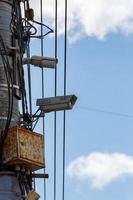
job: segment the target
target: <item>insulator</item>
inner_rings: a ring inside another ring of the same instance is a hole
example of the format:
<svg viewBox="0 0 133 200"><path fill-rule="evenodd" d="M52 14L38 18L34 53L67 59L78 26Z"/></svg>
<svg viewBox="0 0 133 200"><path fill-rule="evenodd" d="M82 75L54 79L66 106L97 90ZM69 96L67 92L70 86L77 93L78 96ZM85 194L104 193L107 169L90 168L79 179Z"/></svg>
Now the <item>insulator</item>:
<svg viewBox="0 0 133 200"><path fill-rule="evenodd" d="M21 173L22 171L23 173L26 171L25 167L22 167L21 169Z"/></svg>
<svg viewBox="0 0 133 200"><path fill-rule="evenodd" d="M21 169L19 165L16 165L15 167L15 171L18 172L20 172L20 168Z"/></svg>
<svg viewBox="0 0 133 200"><path fill-rule="evenodd" d="M31 175L31 173L30 169L26 169L26 175Z"/></svg>

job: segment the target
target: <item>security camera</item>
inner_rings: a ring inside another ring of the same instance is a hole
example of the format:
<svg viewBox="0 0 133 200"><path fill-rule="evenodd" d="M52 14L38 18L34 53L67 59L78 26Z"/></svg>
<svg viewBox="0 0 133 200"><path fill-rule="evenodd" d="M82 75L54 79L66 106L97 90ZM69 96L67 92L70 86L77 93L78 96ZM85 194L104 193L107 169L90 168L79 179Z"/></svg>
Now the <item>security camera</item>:
<svg viewBox="0 0 133 200"><path fill-rule="evenodd" d="M36 105L40 107L40 111L41 110L45 113L51 112L55 111L68 110L72 109L77 99L78 98L74 95L68 95L66 96L60 96L45 98L41 99L37 99Z"/></svg>
<svg viewBox="0 0 133 200"><path fill-rule="evenodd" d="M35 66L37 66L41 68L45 67L46 68L55 68L55 64L57 64L58 60L57 58L46 57L42 56L33 56L30 58L24 58L23 63L24 64L31 64Z"/></svg>

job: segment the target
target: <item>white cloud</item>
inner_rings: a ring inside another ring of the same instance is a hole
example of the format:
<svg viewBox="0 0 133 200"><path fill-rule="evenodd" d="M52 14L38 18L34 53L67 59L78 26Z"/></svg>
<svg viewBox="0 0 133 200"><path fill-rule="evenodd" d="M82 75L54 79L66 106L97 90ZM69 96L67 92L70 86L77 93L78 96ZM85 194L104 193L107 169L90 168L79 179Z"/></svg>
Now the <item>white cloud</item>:
<svg viewBox="0 0 133 200"><path fill-rule="evenodd" d="M71 162L67 168L67 174L71 177L75 177L79 179L80 180L85 180L89 181L89 182L93 188L101 189L102 188L107 185L113 181L126 175L128 175L133 176L133 157L128 156L124 154L116 153L111 154L94 152L87 156L82 156L78 158Z"/></svg>
<svg viewBox="0 0 133 200"><path fill-rule="evenodd" d="M126 34L133 33L133 0L72 0L68 0L68 25L69 37L71 41L74 41L83 37L90 36L94 36L98 38L99 39L104 39L104 38L108 33L120 31ZM44 18L49 25L54 26L54 4L55 0L48 0L46 1L44 0L43 4L43 8ZM58 16L59 30L59 35L63 34L64 30L64 0L58 0L58 8L59 12ZM31 0L31 4L35 9L35 13L38 18L40 17L39 10L39 4L37 0Z"/></svg>

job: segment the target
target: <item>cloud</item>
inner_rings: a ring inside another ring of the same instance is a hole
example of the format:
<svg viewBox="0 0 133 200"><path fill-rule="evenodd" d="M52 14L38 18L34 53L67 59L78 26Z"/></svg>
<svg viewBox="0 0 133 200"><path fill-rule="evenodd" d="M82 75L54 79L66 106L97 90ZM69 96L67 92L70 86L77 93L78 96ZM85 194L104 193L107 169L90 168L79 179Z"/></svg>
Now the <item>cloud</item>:
<svg viewBox="0 0 133 200"><path fill-rule="evenodd" d="M123 33L127 35L128 34L133 33L133 0L72 0L68 0L68 32L69 38L72 42L73 41L83 38L83 37L92 36L96 37L101 40L105 38L106 35L112 32L117 32L121 31ZM43 10L45 22L54 27L54 4L55 0L48 0L43 2ZM64 32L64 0L58 0L58 19L59 35L62 35ZM31 4L35 9L35 13L38 19L39 17L40 19L39 9L39 5L38 1L34 0L31 0Z"/></svg>
<svg viewBox="0 0 133 200"><path fill-rule="evenodd" d="M93 153L92 153L87 156L82 156L78 158L71 162L67 168L67 173L70 177L74 177L79 179L80 180L85 180L89 181L89 182L93 188L101 189L113 181L117 179L121 178L126 175L128 175L133 176L133 157L128 156L124 154L116 153L111 154L95 152Z"/></svg>

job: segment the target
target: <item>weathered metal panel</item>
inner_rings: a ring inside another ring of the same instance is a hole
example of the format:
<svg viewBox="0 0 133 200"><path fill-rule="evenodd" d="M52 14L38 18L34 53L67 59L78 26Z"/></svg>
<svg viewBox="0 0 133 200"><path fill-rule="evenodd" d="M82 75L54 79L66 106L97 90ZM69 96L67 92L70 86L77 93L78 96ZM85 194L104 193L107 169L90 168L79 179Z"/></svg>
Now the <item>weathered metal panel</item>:
<svg viewBox="0 0 133 200"><path fill-rule="evenodd" d="M5 164L12 165L17 164L25 166L33 170L34 170L45 167L44 166L44 154L43 137L41 134L35 133L23 128L17 127L13 128L10 128L4 147L3 155L4 161Z"/></svg>

